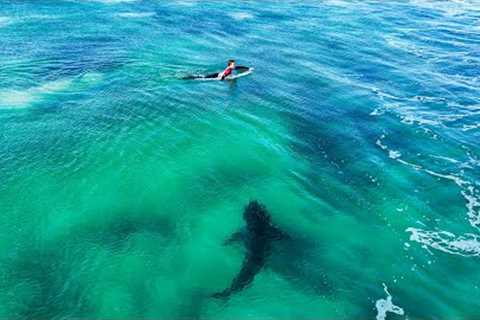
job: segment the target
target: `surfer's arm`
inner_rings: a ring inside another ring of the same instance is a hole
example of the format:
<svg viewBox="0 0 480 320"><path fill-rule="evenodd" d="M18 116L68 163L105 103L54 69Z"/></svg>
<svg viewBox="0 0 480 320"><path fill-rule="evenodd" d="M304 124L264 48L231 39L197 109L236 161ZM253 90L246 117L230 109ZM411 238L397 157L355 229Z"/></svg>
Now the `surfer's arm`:
<svg viewBox="0 0 480 320"><path fill-rule="evenodd" d="M248 67L242 66L236 66L234 70L239 71L245 71L251 68Z"/></svg>
<svg viewBox="0 0 480 320"><path fill-rule="evenodd" d="M222 72L218 74L218 78L222 80L226 79L225 78L225 76L224 72Z"/></svg>
<svg viewBox="0 0 480 320"><path fill-rule="evenodd" d="M218 76L221 80L225 80L226 77L232 74L232 69L231 69L227 67L227 68L222 71Z"/></svg>

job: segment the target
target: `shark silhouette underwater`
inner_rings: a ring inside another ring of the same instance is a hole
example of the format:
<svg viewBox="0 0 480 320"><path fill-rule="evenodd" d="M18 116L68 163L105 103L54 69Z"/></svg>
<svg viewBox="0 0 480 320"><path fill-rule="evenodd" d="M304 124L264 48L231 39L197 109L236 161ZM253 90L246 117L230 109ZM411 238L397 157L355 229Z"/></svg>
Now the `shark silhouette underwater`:
<svg viewBox="0 0 480 320"><path fill-rule="evenodd" d="M243 217L246 223L246 228L242 231L234 233L224 244L232 244L242 240L246 250L246 254L239 272L232 281L229 287L220 292L213 294L212 297L217 298L227 298L232 294L240 291L244 289L252 283L255 277L265 265L272 249L273 242L277 240L287 239L291 238L288 235L273 225L271 218L265 206L256 201L251 201L244 210Z"/></svg>

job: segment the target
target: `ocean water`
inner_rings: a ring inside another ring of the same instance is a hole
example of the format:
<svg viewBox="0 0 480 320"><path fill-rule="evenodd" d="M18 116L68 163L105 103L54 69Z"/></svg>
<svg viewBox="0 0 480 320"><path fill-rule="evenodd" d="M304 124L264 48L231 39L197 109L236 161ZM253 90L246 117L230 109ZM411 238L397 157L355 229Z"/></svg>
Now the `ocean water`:
<svg viewBox="0 0 480 320"><path fill-rule="evenodd" d="M24 1L2 0L0 4L0 319L429 319L480 319L480 306L480 3L476 1L160 1L110 0ZM211 295L226 288L239 271L246 252L242 245L226 246L223 241L246 224L241 214L251 199L264 203L276 226L289 235L289 239L275 242L265 265L247 288L231 295L229 299L214 299ZM219 71L230 57L256 69L252 75L233 82L200 82L179 80L187 74Z"/></svg>

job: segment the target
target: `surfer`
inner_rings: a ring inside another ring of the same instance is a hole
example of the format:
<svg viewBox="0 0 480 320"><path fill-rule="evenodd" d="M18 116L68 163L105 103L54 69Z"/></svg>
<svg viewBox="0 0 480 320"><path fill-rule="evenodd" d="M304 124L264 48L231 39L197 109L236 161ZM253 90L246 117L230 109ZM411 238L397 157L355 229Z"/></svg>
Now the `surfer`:
<svg viewBox="0 0 480 320"><path fill-rule="evenodd" d="M250 74L253 69L248 67L242 66L236 66L235 60L231 59L227 61L227 67L221 72L205 75L191 75L181 78L184 80L228 80L233 77L234 78L239 77L239 73L242 75L246 75ZM234 71L238 72L234 75Z"/></svg>
<svg viewBox="0 0 480 320"><path fill-rule="evenodd" d="M232 74L233 70L235 70L235 60L231 59L227 62L227 66L224 71L218 74L218 76L221 80L225 80L225 76L226 77L231 74Z"/></svg>

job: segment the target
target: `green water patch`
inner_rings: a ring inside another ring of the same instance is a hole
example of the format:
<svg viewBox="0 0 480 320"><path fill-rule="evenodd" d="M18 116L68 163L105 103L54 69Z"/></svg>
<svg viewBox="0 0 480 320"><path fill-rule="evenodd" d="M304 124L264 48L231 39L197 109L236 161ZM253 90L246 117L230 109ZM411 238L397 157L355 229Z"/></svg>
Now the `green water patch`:
<svg viewBox="0 0 480 320"><path fill-rule="evenodd" d="M29 268L22 263L34 254L50 277L33 277L34 283L19 288L20 292L10 303L10 312L46 316L62 314L101 317L172 315L179 316L185 308L194 312L199 306L197 297L204 297L227 286L239 268L243 254L234 248L226 248L222 244L229 235L243 226L242 211L248 200L259 199L267 205L275 221L287 228L294 215L305 221L303 229L309 226L301 211L313 209L299 192L287 183L293 169L300 172L307 167L293 154L285 154L284 149L279 149L288 133L278 122L264 126L235 114L220 119L216 113L191 121L183 121L180 114L175 127L165 126L152 137L151 126L135 127L125 133L120 143L112 145L109 140L93 145L79 145L87 154L80 169L67 174L37 167L34 173L16 177L9 192L1 197L13 207L8 213L17 215L11 226L25 226L12 232L5 240L15 239L20 250L11 258L6 257L4 267L9 269L6 286L12 291L14 283L26 280ZM62 308L36 311L37 306L54 298ZM62 290L55 284L69 278ZM185 303L190 295L193 306L186 308ZM16 190L23 190L26 197L20 199ZM69 310L67 300L78 303ZM292 231L300 231L303 225L298 223ZM56 269L60 263L64 268Z"/></svg>
<svg viewBox="0 0 480 320"><path fill-rule="evenodd" d="M209 303L205 311L205 315L209 318L217 318L224 319L260 317L266 319L289 319L293 318L306 319L331 316L336 317L344 317L355 309L353 306L323 297L303 293L299 291L283 278L274 273L267 270L256 277L256 285L251 288L251 290L245 291L233 297L229 303L218 301Z"/></svg>

